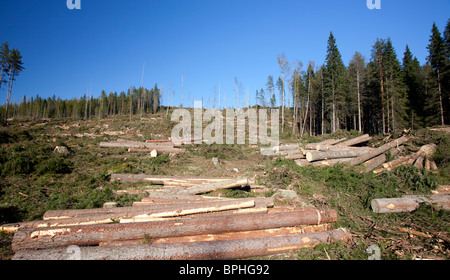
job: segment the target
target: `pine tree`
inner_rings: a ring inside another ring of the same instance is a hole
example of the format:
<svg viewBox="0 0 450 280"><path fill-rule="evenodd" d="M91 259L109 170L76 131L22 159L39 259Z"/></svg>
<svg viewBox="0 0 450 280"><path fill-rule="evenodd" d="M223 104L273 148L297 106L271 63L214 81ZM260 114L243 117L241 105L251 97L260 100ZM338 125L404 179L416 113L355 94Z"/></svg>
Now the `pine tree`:
<svg viewBox="0 0 450 280"><path fill-rule="evenodd" d="M22 56L18 50L16 49L12 49L8 58L9 78L8 82L7 97L5 120L6 121L8 114L10 100L14 81L15 79L23 69L24 69L22 60Z"/></svg>
<svg viewBox="0 0 450 280"><path fill-rule="evenodd" d="M384 51L384 65L386 84L386 91L387 111L388 131L391 127L393 132L394 131L399 128L403 128L407 126L407 120L408 116L407 113L408 101L406 88L402 76L401 66L390 38L387 38Z"/></svg>
<svg viewBox="0 0 450 280"><path fill-rule="evenodd" d="M429 51L428 61L434 70L435 77L437 80L439 95L440 116L441 124L443 125L445 124L444 115L444 111L443 98L444 100L443 91L443 75L445 71L446 65L446 47L444 41L438 28L434 22L433 24L432 30L432 34L430 37L430 43L427 47Z"/></svg>
<svg viewBox="0 0 450 280"><path fill-rule="evenodd" d="M365 74L366 66L365 59L359 52L355 52L350 62L348 71L350 84L349 88L350 90L350 106L351 111L358 115L357 123L355 120L355 127L358 123L358 128L359 132L362 132L362 104L361 95L363 83L362 78Z"/></svg>
<svg viewBox="0 0 450 280"><path fill-rule="evenodd" d="M0 91L2 87L2 84L5 82L3 78L3 74L7 72L8 72L9 69L7 68L9 67L8 60L10 53L8 42L5 42L0 48L0 65L1 69L0 76Z"/></svg>

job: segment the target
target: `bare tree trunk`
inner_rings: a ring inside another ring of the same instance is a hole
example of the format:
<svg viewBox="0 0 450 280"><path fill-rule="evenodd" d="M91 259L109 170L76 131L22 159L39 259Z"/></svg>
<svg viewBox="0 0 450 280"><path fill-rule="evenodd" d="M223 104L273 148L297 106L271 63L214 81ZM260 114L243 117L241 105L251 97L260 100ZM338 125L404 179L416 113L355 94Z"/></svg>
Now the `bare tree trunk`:
<svg viewBox="0 0 450 280"><path fill-rule="evenodd" d="M357 85L358 103L358 124L359 132L362 132L362 127L361 110L361 104L360 87L360 73L358 69L357 76Z"/></svg>
<svg viewBox="0 0 450 280"><path fill-rule="evenodd" d="M379 56L379 60L380 76L381 93L382 107L382 122L383 134L387 133L386 132L385 114L384 101L384 89L383 76L382 59L382 55L380 52Z"/></svg>
<svg viewBox="0 0 450 280"><path fill-rule="evenodd" d="M440 99L440 103L441 121L441 125L445 125L444 118L443 103L442 92L442 88L440 74L439 68L437 69L438 79L439 95Z"/></svg>

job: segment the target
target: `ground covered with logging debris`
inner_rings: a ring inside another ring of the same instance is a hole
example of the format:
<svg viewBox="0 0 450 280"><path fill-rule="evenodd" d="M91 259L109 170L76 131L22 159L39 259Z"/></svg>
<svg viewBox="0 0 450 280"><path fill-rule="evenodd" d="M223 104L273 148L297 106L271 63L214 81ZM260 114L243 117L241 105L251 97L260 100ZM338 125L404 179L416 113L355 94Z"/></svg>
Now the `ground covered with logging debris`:
<svg viewBox="0 0 450 280"><path fill-rule="evenodd" d="M361 171L361 166L347 167L344 162L328 166L299 166L297 162L284 156L265 156L260 153L260 147L249 145L186 145L182 147L186 152L174 154L163 153L151 158L150 153L129 152L128 148L101 148L100 143L120 140L137 141L168 139L174 124L163 115L152 115L130 120L128 116L118 116L105 119L84 121L64 120L13 120L9 126L0 128L0 225L41 220L47 211L53 210L102 208L106 202L115 202L120 207L131 207L134 203L143 201L148 193L138 191L149 187L139 182L118 182L110 179L113 174L142 174L176 176L200 176L248 179L257 191L239 188L213 190L209 196L243 199L260 197L273 198L275 206L308 207L337 211L337 221L331 225L333 229L345 228L352 236L351 242L337 242L255 258L262 259L353 259L365 260L378 257L382 259L450 259L450 216L448 211L433 203L422 203L412 212L381 214L374 213L370 202L376 198L395 198L407 195L430 195L442 186L450 185L450 139L447 127L407 131L408 141L403 145L404 149L397 155L386 154L386 162L418 152L422 146L433 143L437 146L432 158L439 169L434 170L407 164L379 173ZM297 140L292 135L281 135L281 144L301 144L318 143L328 139L351 139L361 135L356 132L340 131L334 134ZM0 259L11 259L14 254L11 245L13 233L0 232ZM373 136L364 146L375 149L403 135L399 134L390 136ZM126 195L119 193L125 190L137 190Z"/></svg>

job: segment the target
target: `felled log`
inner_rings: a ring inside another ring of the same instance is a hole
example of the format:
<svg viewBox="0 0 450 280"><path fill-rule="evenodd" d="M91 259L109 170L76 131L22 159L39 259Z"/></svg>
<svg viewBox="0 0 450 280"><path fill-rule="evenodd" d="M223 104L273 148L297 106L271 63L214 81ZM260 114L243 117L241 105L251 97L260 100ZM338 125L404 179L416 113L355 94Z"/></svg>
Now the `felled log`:
<svg viewBox="0 0 450 280"><path fill-rule="evenodd" d="M306 159L311 162L314 161L328 159L349 158L356 157L364 154L368 152L364 150L342 150L340 151L308 151L306 154Z"/></svg>
<svg viewBox="0 0 450 280"><path fill-rule="evenodd" d="M323 145L317 145L316 149L314 150L319 151L346 151L350 150L363 151L368 152L373 150L375 148L365 147L359 147L341 146Z"/></svg>
<svg viewBox="0 0 450 280"><path fill-rule="evenodd" d="M245 178L236 178L238 179L234 179L218 182L209 183L195 186L189 187L182 191L183 194L193 195L205 193L213 191L220 189L232 188L235 187L244 186L248 185L248 180Z"/></svg>
<svg viewBox="0 0 450 280"><path fill-rule="evenodd" d="M331 229L332 225L327 223L328 224L312 225L302 225L294 227L288 227L250 231L244 231L215 234L207 234L188 236L161 238L155 238L150 240L151 244L168 243L177 243L214 241L235 240L241 239L260 238L283 235L300 234L327 231ZM112 241L101 242L98 246L114 246L133 245L137 245L145 243L146 239L136 239L138 240Z"/></svg>
<svg viewBox="0 0 450 280"><path fill-rule="evenodd" d="M340 229L330 231L311 233L289 235L273 236L262 238L243 239L205 242L183 243L141 244L143 245L82 247L80 251L80 258L83 260L213 260L238 259L265 255L269 255L307 247L312 247L321 243L330 243L336 241L347 241L351 240L351 236L344 230ZM72 257L71 252L64 248L54 248L43 250L20 250L14 255L13 260L64 260Z"/></svg>
<svg viewBox="0 0 450 280"><path fill-rule="evenodd" d="M353 158L335 158L337 159L332 159L316 161L311 163L314 166L332 166L339 163L344 163L349 161Z"/></svg>
<svg viewBox="0 0 450 280"><path fill-rule="evenodd" d="M150 204L137 207L132 207L103 208L85 209L63 210L50 210L44 213L43 218L45 220L58 220L72 218L81 218L85 217L89 218L93 216L105 215L109 215L114 219L118 219L121 217L132 217L142 215L149 215L164 216L167 214L174 212L176 216L180 216L184 213L193 211L197 213L206 212L216 212L211 210L212 208L233 207L229 209L237 209L234 207L243 203L251 202L248 204L243 204L242 207L253 207L256 198L242 198L244 199L210 200L197 200L186 202L180 202L176 204L159 205L157 204Z"/></svg>
<svg viewBox="0 0 450 280"><path fill-rule="evenodd" d="M111 182L117 181L115 182L134 183L145 182L150 184L159 185L164 185L168 182L190 183L193 185L203 184L205 183L225 181L231 179L224 177L206 177L184 176L172 176L158 175L136 174L111 174Z"/></svg>
<svg viewBox="0 0 450 280"><path fill-rule="evenodd" d="M425 145L420 148L420 151L423 151L426 157L432 158L437 148L437 145L433 143L432 143Z"/></svg>
<svg viewBox="0 0 450 280"><path fill-rule="evenodd" d="M378 166L379 166L385 162L387 157L386 158L386 154L382 154L374 158L369 160L364 163L364 168L365 172L369 172L373 170Z"/></svg>
<svg viewBox="0 0 450 280"><path fill-rule="evenodd" d="M445 194L450 195L450 186L446 186L443 185L439 186L436 190L432 190L432 193L435 194L442 194L440 195Z"/></svg>
<svg viewBox="0 0 450 280"><path fill-rule="evenodd" d="M373 199L371 203L372 208L375 213L388 213L407 212L411 212L417 209L421 205L419 204L424 202L436 204L449 211L450 207L450 195L431 195L429 196L406 196L399 198L395 198Z"/></svg>
<svg viewBox="0 0 450 280"><path fill-rule="evenodd" d="M301 167L309 166L312 163L305 159L297 159L295 160L294 160L297 165Z"/></svg>
<svg viewBox="0 0 450 280"><path fill-rule="evenodd" d="M337 213L333 210L322 210L312 209L303 211L295 211L280 213L256 214L242 215L238 216L230 215L208 218L164 220L138 223L97 225L77 226L71 226L56 228L21 228L14 236L12 243L13 250L47 248L72 245L85 246L89 246L98 245L102 242L109 241L142 239L145 236L149 238L160 238L206 234L215 234L239 231L247 231L286 227L292 227L302 225L317 225L325 223L329 223L337 221Z"/></svg>
<svg viewBox="0 0 450 280"><path fill-rule="evenodd" d="M352 146L366 142L367 142L373 138L368 134L364 134L364 135L350 139L346 141L339 143L338 146Z"/></svg>
<svg viewBox="0 0 450 280"><path fill-rule="evenodd" d="M335 139L329 139L316 143L311 143L305 144L304 149L308 150L312 150L316 149L318 145L329 145L335 141L337 140Z"/></svg>
<svg viewBox="0 0 450 280"><path fill-rule="evenodd" d="M124 142L120 141L112 141L110 142L101 142L100 141L99 146L103 148L150 148L154 149L161 148L173 147L173 143L152 143L133 141L128 141Z"/></svg>
<svg viewBox="0 0 450 280"><path fill-rule="evenodd" d="M187 151L185 149L173 148L168 147L166 148L159 148L155 149L151 148L130 148L129 147L128 152L133 153L150 153L154 151L156 151L157 155L169 153L178 154L185 152Z"/></svg>
<svg viewBox="0 0 450 280"><path fill-rule="evenodd" d="M419 168L423 168L423 163L425 159L425 153L421 153L417 159L416 160L414 164L415 167Z"/></svg>
<svg viewBox="0 0 450 280"><path fill-rule="evenodd" d="M285 157L287 159L304 159L306 158L304 154L303 156L303 153L299 152L301 153L294 153L290 154Z"/></svg>
<svg viewBox="0 0 450 280"><path fill-rule="evenodd" d="M254 200L233 200L210 202L205 202L193 203L189 205L170 205L163 207L154 207L149 206L137 207L105 208L97 208L95 213L91 213L92 209L83 209L76 213L70 212L76 217L60 216L57 219L53 218L45 220L19 223L1 226L8 232L14 231L21 227L28 228L58 227L108 224L120 222L137 222L150 221L164 218L175 217L203 213L216 212L246 208L250 208L255 206ZM86 210L89 212L82 212ZM67 213L64 211L63 215Z"/></svg>
<svg viewBox="0 0 450 280"><path fill-rule="evenodd" d="M396 160L390 161L392 162L384 163L382 164L383 168L384 169L390 171L396 168L406 164L412 164L422 153L420 150L419 152L406 156L400 158Z"/></svg>
<svg viewBox="0 0 450 280"><path fill-rule="evenodd" d="M349 166L354 166L364 162L377 156L391 149L399 146L403 144L409 140L406 136L403 136L391 142L373 150L369 152L359 156L348 162Z"/></svg>

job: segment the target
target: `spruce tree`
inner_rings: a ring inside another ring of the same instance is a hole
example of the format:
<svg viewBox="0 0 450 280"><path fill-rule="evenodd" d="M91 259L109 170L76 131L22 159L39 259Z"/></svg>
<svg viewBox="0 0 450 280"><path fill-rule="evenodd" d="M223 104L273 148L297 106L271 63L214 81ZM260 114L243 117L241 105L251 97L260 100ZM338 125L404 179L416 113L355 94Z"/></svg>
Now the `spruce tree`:
<svg viewBox="0 0 450 280"><path fill-rule="evenodd" d="M433 68L435 77L437 80L439 95L440 117L440 122L443 126L445 124L444 115L444 111L443 98L444 100L443 91L443 76L445 72L447 59L446 51L446 47L444 41L438 28L434 22L432 29L432 34L430 37L430 43L427 47L429 51L428 61Z"/></svg>
<svg viewBox="0 0 450 280"><path fill-rule="evenodd" d="M425 83L420 64L417 58L412 56L413 55L407 44L404 54L402 67L403 73L403 80L406 86L407 93L409 102L409 108L408 113L410 120L412 128L420 127L424 127L425 112L424 108L425 100Z"/></svg>
<svg viewBox="0 0 450 280"><path fill-rule="evenodd" d="M333 133L340 128L339 122L340 122L339 118L342 117L341 110L345 112L343 107L343 102L345 102L345 98L346 74L346 68L342 60L341 55L338 49L335 37L331 31L328 41L327 52L325 63L324 81L325 91L328 101L327 103L331 104L331 121L332 125L331 128Z"/></svg>

